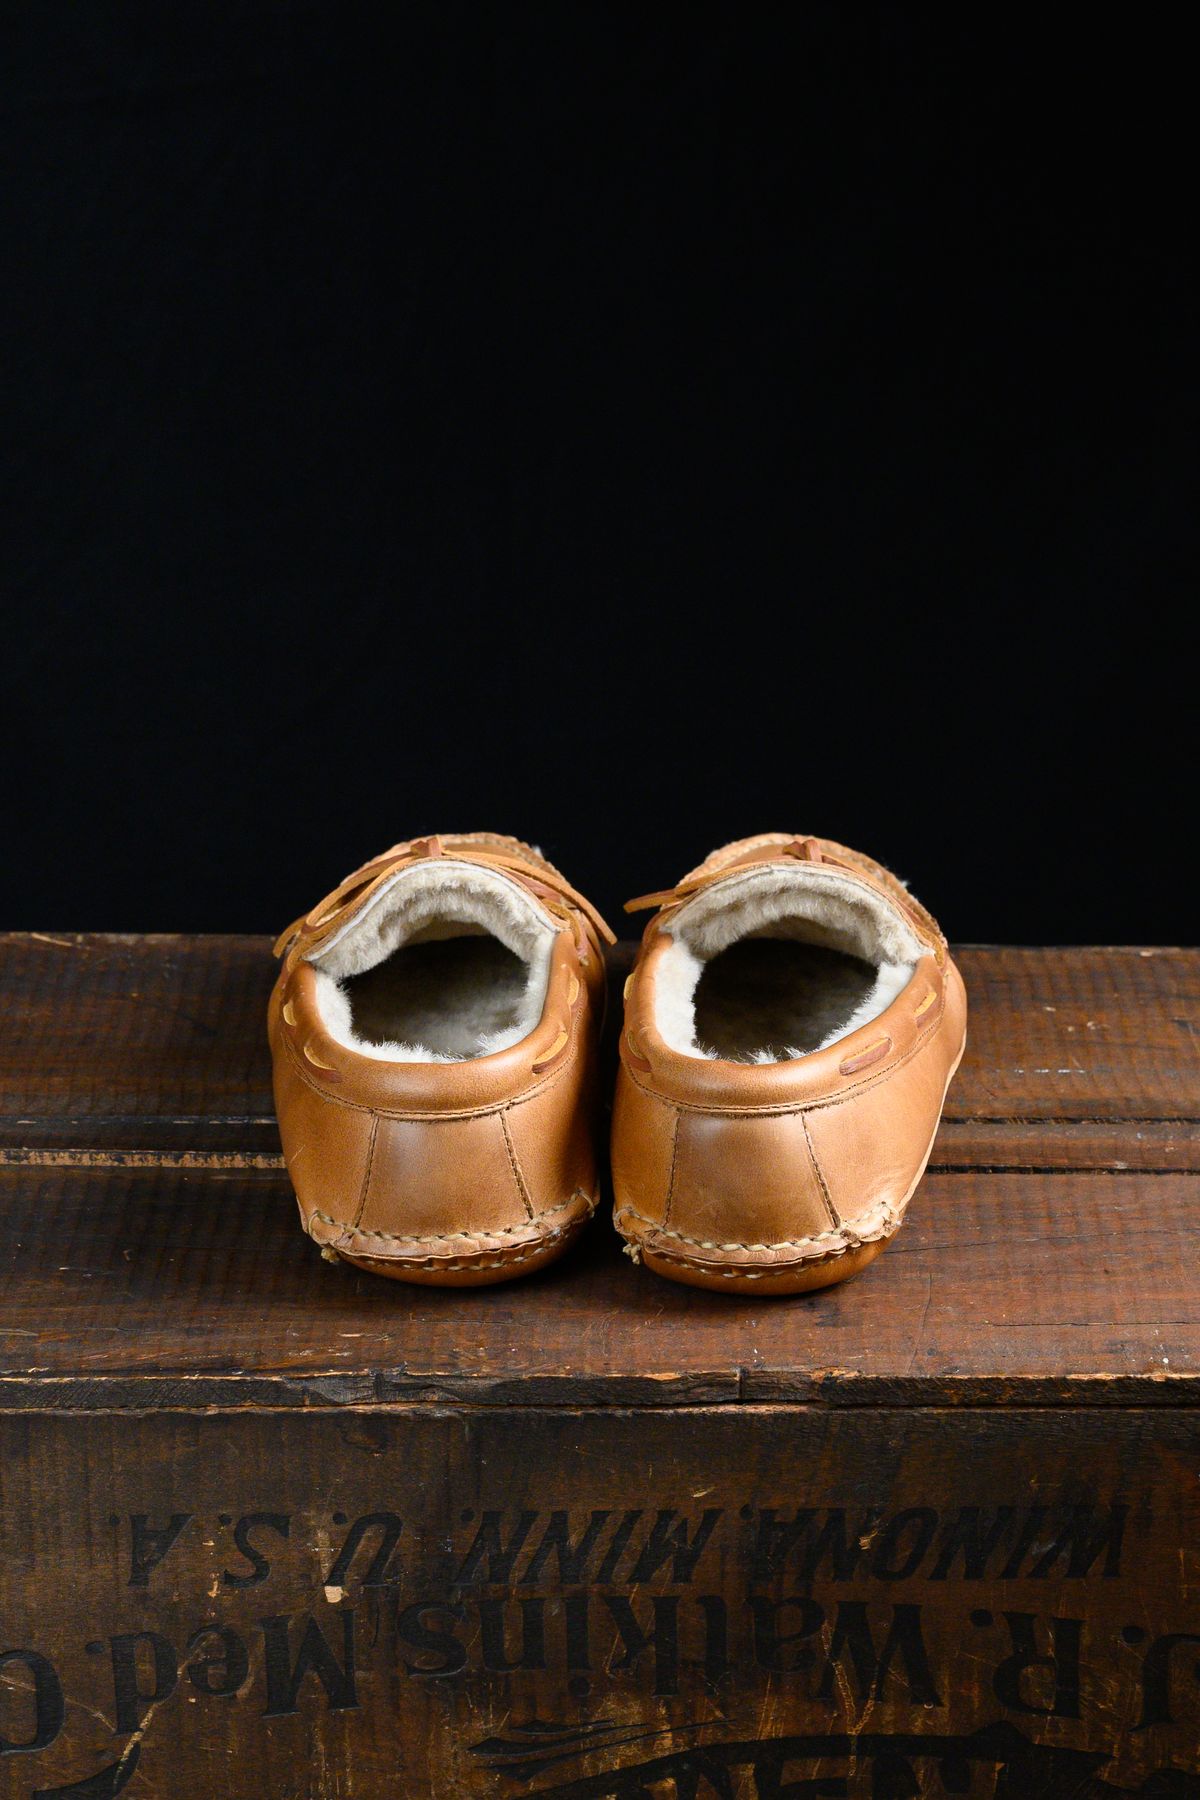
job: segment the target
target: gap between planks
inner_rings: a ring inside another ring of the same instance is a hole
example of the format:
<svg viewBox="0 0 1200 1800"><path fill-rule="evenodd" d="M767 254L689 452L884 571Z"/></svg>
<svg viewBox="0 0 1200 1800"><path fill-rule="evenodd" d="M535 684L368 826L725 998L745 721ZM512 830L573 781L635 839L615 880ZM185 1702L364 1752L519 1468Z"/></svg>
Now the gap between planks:
<svg viewBox="0 0 1200 1800"><path fill-rule="evenodd" d="M1200 1172L1200 1132L1195 1121L1125 1121L1123 1129L1107 1121L1077 1120L1007 1121L948 1121L944 1123L928 1167L930 1173L1094 1173L1183 1174ZM58 1143L38 1142L37 1120L0 1121L0 1168L124 1169L157 1168L283 1171L286 1162L277 1148L197 1148L187 1142L187 1126L202 1132L211 1119L143 1120L144 1137L133 1120L125 1121L128 1147L87 1141L91 1120L55 1121ZM155 1146L152 1141L166 1123L177 1143ZM251 1121L263 1127L263 1137L275 1138L273 1121Z"/></svg>
<svg viewBox="0 0 1200 1800"><path fill-rule="evenodd" d="M284 1156L279 1152L162 1150L123 1150L68 1148L47 1149L0 1147L0 1167L97 1168L108 1169L145 1168L285 1170Z"/></svg>

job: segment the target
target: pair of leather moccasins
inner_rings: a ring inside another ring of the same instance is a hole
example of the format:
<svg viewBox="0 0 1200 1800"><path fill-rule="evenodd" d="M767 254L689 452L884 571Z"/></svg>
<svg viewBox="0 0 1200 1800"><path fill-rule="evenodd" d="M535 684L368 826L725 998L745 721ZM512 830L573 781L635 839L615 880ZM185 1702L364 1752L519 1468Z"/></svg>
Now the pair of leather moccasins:
<svg viewBox="0 0 1200 1800"><path fill-rule="evenodd" d="M838 843L780 833L747 838L716 851L672 889L630 904L654 909L627 984L612 1132L613 1219L630 1255L661 1275L701 1287L776 1295L824 1287L862 1270L896 1231L925 1165L965 1038L966 992L936 923L887 869ZM536 849L509 837L476 833L408 840L362 866L285 933L275 949L283 964L268 1007L276 1101L285 1155L305 1229L328 1258L411 1283L463 1286L496 1283L539 1268L564 1252L596 1211L597 1040L606 995L604 944L615 940L598 912Z"/></svg>

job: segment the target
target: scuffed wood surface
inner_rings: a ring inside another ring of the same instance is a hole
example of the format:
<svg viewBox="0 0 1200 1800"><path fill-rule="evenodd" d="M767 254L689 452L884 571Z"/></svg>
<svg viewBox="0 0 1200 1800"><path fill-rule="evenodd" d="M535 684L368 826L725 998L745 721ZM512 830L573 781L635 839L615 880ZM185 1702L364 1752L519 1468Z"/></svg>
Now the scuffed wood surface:
<svg viewBox="0 0 1200 1800"><path fill-rule="evenodd" d="M323 1260L300 1230L286 1178L272 1170L123 1168L0 1170L5 1302L0 1330L0 1406L206 1403L369 1404L414 1398L494 1404L661 1405L778 1400L855 1404L1052 1402L1172 1404L1195 1398L1200 1372L1200 1286L1195 1268L1200 1177L1179 1175L932 1173L894 1244L861 1279L799 1301L761 1302L671 1285L622 1257L607 1218L599 1215L570 1256L535 1278L484 1291L408 1289Z"/></svg>
<svg viewBox="0 0 1200 1800"><path fill-rule="evenodd" d="M39 1656L47 1743L0 1762L0 1793L15 1800L134 1800L820 1800L943 1800L1197 1800L1200 1693L1194 1674L1194 1596L1200 1583L1200 1502L1193 1417L1148 1409L828 1410L817 1407L680 1407L648 1419L626 1411L398 1408L388 1411L0 1417L0 1457L9 1501L0 1516L0 1604L6 1644ZM28 1662L0 1670L0 1720L21 1745L33 1732Z"/></svg>
<svg viewBox="0 0 1200 1800"><path fill-rule="evenodd" d="M898 1240L859 1282L796 1302L743 1301L666 1284L623 1259L603 1213L568 1260L534 1280L483 1292L414 1291L324 1263L301 1233L278 1153L262 1019L274 965L261 938L114 938L47 935L0 939L6 1029L0 1042L0 1259L8 1295L0 1329L0 1401L22 1406L197 1403L386 1404L402 1399L649 1406L762 1400L835 1404L1181 1403L1200 1377L1200 1278L1197 1271L1200 1123L1200 956L1185 951L969 949L960 953L971 996L970 1042L928 1174ZM614 957L614 984L631 951Z"/></svg>
<svg viewBox="0 0 1200 1800"><path fill-rule="evenodd" d="M602 1212L564 1262L524 1282L473 1292L407 1288L324 1262L300 1231L274 1128L262 1015L274 965L261 938L123 938L47 934L0 939L0 1619L0 1796L23 1800L143 1793L155 1800L620 1800L950 1794L1200 1800L1200 1693L1194 1644L1200 1505L1200 1080L1200 957L1179 951L964 950L971 1038L927 1176L896 1242L859 1280L817 1295L765 1302L677 1287L629 1264Z"/></svg>
<svg viewBox="0 0 1200 1800"><path fill-rule="evenodd" d="M14 934L0 937L0 983L6 1025L0 1045L0 1149L136 1152L278 1154L263 1017L275 967L265 938ZM932 1166L1200 1168L1200 953L1184 950L965 948L956 952L967 984L971 1006L967 1052L950 1094ZM634 947L625 943L613 955L613 1013Z"/></svg>

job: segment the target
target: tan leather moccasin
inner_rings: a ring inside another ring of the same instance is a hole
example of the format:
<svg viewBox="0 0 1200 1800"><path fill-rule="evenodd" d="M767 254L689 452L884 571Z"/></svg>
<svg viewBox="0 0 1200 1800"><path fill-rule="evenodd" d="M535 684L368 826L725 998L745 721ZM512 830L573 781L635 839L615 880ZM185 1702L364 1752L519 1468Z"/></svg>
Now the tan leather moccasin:
<svg viewBox="0 0 1200 1800"><path fill-rule="evenodd" d="M561 1255L591 1216L597 1203L594 1134L595 1050L604 994L603 940L614 941L600 916L535 849L508 837L477 833L401 842L354 873L282 936L275 948L283 963L267 1012L277 1110L285 1157L305 1229L328 1257L408 1282L483 1286L529 1272Z"/></svg>
<svg viewBox="0 0 1200 1800"><path fill-rule="evenodd" d="M765 833L718 849L672 891L629 903L657 908L628 983L612 1142L615 1221L633 1258L671 1279L703 1287L768 1294L794 1293L830 1285L864 1269L897 1230L930 1154L945 1095L964 1048L967 999L937 924L891 873L864 856L823 839Z"/></svg>

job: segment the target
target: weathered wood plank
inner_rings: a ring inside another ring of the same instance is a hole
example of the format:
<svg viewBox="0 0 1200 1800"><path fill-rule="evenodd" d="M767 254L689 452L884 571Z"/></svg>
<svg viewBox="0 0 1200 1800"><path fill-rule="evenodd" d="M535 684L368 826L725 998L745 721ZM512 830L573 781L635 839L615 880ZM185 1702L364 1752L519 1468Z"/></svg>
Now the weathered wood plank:
<svg viewBox="0 0 1200 1800"><path fill-rule="evenodd" d="M3 996L5 1029L0 1047L0 1115L8 1126L7 1142L37 1143L42 1121L69 1120L88 1132L79 1142L89 1144L99 1123L123 1120L126 1148L140 1147L146 1120L180 1121L189 1136L196 1120L271 1119L273 1113L263 1020L274 968L267 941L256 937L121 936L90 934L10 934L0 937L0 992Z"/></svg>
<svg viewBox="0 0 1200 1800"><path fill-rule="evenodd" d="M1165 948L1042 948L998 947L957 951L970 994L969 1046L946 1109L950 1120L1197 1120L1200 1116L1200 952Z"/></svg>
<svg viewBox="0 0 1200 1800"><path fill-rule="evenodd" d="M534 1800L783 1800L784 1795L911 1796L1197 1800L1200 1766L1195 1597L1200 1588L1200 1439L1194 1414L1158 1411L839 1411L791 1407L679 1409L661 1431L633 1413L405 1408L376 1412L0 1419L0 1611L5 1631L0 1681L1 1791L12 1800L64 1800L76 1781L96 1800L127 1790L169 1800Z"/></svg>
<svg viewBox="0 0 1200 1800"><path fill-rule="evenodd" d="M262 1017L273 971L267 940L259 938L12 934L0 937L0 992L4 994L5 1030L0 1045L0 1152L38 1149L247 1153L259 1158L279 1154ZM1174 950L967 948L959 952L972 1005L967 1055L951 1092L933 1167L1200 1167L1200 953ZM633 951L623 944L613 958L614 989Z"/></svg>
<svg viewBox="0 0 1200 1800"><path fill-rule="evenodd" d="M1089 1119L1029 1120L943 1119L929 1167L952 1172L960 1168L1005 1171L1130 1171L1163 1172L1200 1170L1200 1120L1111 1120Z"/></svg>
<svg viewBox="0 0 1200 1800"><path fill-rule="evenodd" d="M1144 1170L1151 1173L1200 1171L1200 1120L942 1120L929 1170L990 1170L1018 1172L1090 1170ZM0 1126L0 1168L283 1168L275 1120L159 1120L115 1118L108 1120L38 1120ZM5 1143L5 1136L28 1139L36 1131L37 1144Z"/></svg>
<svg viewBox="0 0 1200 1800"><path fill-rule="evenodd" d="M1196 1051L1200 958L1180 952L966 950L973 1038L928 1175L898 1241L857 1283L768 1304L677 1287L629 1264L602 1216L563 1263L523 1284L478 1292L412 1290L322 1262L299 1231L274 1132L261 1014L272 967L262 939L99 939L45 935L0 941L0 1281L0 1793L15 1800L111 1799L131 1781L150 1796L299 1800L644 1800L796 1793L1200 1796L1200 1692L1192 1670L1200 1535L1200 1112Z"/></svg>
<svg viewBox="0 0 1200 1800"><path fill-rule="evenodd" d="M1195 1401L1200 1376L1200 1282L1197 1265L1200 1177L1181 1175L931 1173L894 1245L858 1281L788 1303L764 1303L667 1284L622 1257L607 1218L600 1216L568 1259L527 1282L484 1291L414 1290L323 1261L300 1232L286 1179L272 1170L136 1168L0 1169L0 1269L6 1298L0 1328L0 1405L375 1404L416 1396L442 1401L655 1405L760 1399L856 1404L1055 1402L1118 1404L1135 1389L1150 1405Z"/></svg>

